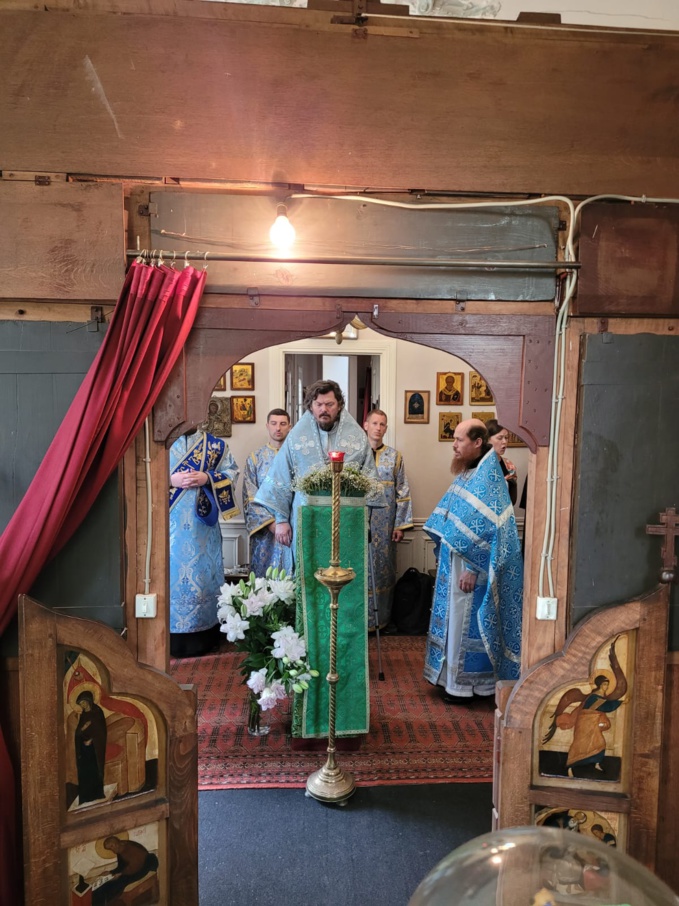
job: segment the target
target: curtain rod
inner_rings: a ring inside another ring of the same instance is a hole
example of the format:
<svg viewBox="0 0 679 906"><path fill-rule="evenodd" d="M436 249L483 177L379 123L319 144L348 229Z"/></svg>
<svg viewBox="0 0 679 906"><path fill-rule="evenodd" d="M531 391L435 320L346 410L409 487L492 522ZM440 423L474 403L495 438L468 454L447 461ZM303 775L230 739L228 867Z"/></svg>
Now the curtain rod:
<svg viewBox="0 0 679 906"><path fill-rule="evenodd" d="M211 261L224 261L252 263L299 264L391 266L398 267L422 267L446 269L513 270L536 270L543 271L574 270L581 268L580 262L556 261L541 262L531 261L500 261L469 259L455 259L443 261L439 259L351 257L308 256L287 257L231 253L193 252L178 253L166 250L139 250L127 249L126 258L138 258L176 262L201 261L207 264Z"/></svg>

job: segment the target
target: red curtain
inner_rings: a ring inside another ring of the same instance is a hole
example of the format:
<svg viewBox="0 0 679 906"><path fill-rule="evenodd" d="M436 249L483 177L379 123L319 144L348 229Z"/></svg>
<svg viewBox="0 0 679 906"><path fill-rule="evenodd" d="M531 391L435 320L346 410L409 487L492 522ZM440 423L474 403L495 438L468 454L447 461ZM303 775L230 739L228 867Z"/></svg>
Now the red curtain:
<svg viewBox="0 0 679 906"><path fill-rule="evenodd" d="M25 495L0 539L0 633L4 631L17 609L18 594L27 593L44 565L73 535L144 422L165 383L193 325L205 283L205 272L188 267L178 271L163 265L153 267L136 261L130 268L103 343ZM20 903L15 871L14 795L11 765L0 731L0 906Z"/></svg>

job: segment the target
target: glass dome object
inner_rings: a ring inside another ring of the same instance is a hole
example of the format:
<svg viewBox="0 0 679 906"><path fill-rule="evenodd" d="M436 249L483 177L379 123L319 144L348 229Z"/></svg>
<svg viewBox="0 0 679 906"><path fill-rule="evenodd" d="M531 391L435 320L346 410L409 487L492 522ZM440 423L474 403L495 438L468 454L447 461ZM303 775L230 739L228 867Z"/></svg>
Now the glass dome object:
<svg viewBox="0 0 679 906"><path fill-rule="evenodd" d="M595 838L564 829L534 826L504 829L478 837L453 851L424 878L410 900L409 906L563 906L601 906L679 906L679 899L668 886L633 858Z"/></svg>

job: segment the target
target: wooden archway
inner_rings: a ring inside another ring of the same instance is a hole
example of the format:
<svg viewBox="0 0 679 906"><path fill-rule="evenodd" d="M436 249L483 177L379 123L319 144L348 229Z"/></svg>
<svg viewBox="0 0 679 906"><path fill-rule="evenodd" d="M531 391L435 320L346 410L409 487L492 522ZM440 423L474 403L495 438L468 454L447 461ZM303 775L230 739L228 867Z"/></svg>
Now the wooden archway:
<svg viewBox="0 0 679 906"><path fill-rule="evenodd" d="M210 295L201 309L181 357L154 409L154 440L168 445L187 428L202 422L210 395L219 377L244 356L261 349L341 329L357 314L377 333L447 351L474 365L489 380L503 424L524 438L532 453L548 444L552 379L554 318L539 304L540 313L470 313L455 309L455 303L437 303L435 312L423 301L392 299L268 297L264 303L259 297Z"/></svg>

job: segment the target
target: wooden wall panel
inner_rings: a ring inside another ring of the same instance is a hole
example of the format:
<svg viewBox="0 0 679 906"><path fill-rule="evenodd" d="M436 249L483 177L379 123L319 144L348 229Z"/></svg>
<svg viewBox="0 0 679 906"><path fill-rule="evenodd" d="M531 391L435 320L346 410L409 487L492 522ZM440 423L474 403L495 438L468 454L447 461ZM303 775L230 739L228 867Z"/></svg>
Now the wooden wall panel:
<svg viewBox="0 0 679 906"><path fill-rule="evenodd" d="M594 194L608 192L679 196L679 120L676 116L678 34L485 22L375 18L363 29L331 24L332 14L299 9L248 9L229 4L153 2L116 4L82 0L47 9L0 12L0 56L5 74L0 89L0 168L78 173L328 185L375 186L477 192ZM128 14L107 14L108 7Z"/></svg>
<svg viewBox="0 0 679 906"><path fill-rule="evenodd" d="M627 852L651 870L655 868L659 809L664 793L657 768L662 744L666 645L669 596L667 586L659 586L652 592L634 601L601 609L580 624L561 651L536 664L515 686L504 708L500 696L497 707L502 711L500 757L501 781L495 802L501 828L533 823L532 805L538 803L584 808L610 807L611 811L628 814ZM628 699L631 710L624 754L628 762L623 768L621 786L610 784L581 784L578 779L555 774L549 778L538 769L540 728L535 722L536 714L550 694L576 679L584 683L592 670L592 660L597 651L618 635L632 631L635 636L633 687Z"/></svg>
<svg viewBox="0 0 679 906"><path fill-rule="evenodd" d="M26 596L20 596L20 669L21 745L25 863L25 901L32 906L51 906L74 901L66 888L68 849L156 821L160 822L159 836L167 833L167 848L159 846L161 897L154 901L171 906L198 906L197 809L197 751L195 694L158 670L139 665L123 641L102 624L55 615ZM69 741L65 736L63 701L64 664L68 651L82 652L102 666L101 692L144 702L154 720L157 737L157 775L150 774L144 787L132 796L100 801L83 810L68 811L63 807L66 779L64 750ZM150 902L137 896L135 903Z"/></svg>
<svg viewBox="0 0 679 906"><path fill-rule="evenodd" d="M573 309L575 315L632 316L679 316L679 205L613 205L604 203L587 205L582 211L579 250L582 267Z"/></svg>
<svg viewBox="0 0 679 906"><path fill-rule="evenodd" d="M679 866L676 843L679 838L679 739L679 722L675 718L679 704L679 653L674 652L670 654L668 663L664 719L662 762L660 780L661 788L664 792L660 806L657 839L657 862L656 869L659 876L679 895Z"/></svg>
<svg viewBox="0 0 679 906"><path fill-rule="evenodd" d="M0 246L3 252L0 262L0 297L4 299L84 300L116 302L125 272L122 184L59 183L43 186L27 181L15 182L4 180L0 182ZM0 167L5 168L6 164L4 153L0 157Z"/></svg>

